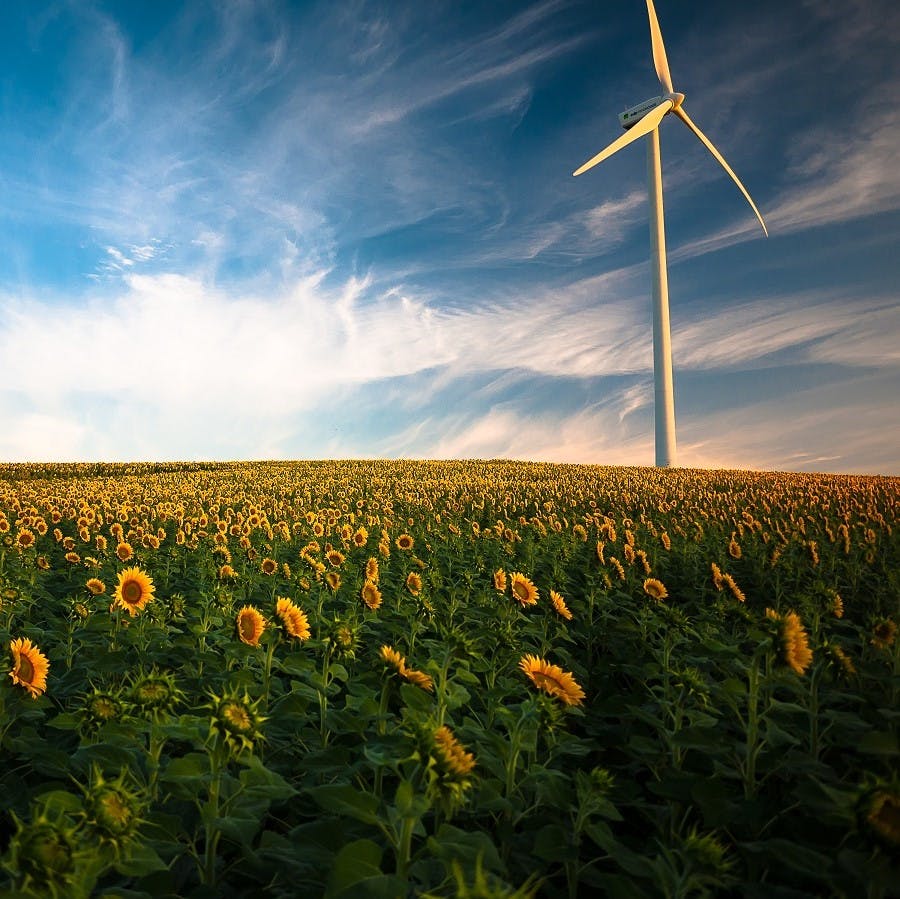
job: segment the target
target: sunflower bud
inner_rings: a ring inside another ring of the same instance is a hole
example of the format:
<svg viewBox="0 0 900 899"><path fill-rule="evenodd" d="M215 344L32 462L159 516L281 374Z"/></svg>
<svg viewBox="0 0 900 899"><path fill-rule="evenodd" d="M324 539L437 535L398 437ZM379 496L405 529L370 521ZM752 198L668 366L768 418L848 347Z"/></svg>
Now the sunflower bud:
<svg viewBox="0 0 900 899"><path fill-rule="evenodd" d="M252 751L255 743L264 740L260 726L267 719L258 714L260 700L251 701L246 691L239 695L236 688L230 692L226 691L222 696L210 693L211 700L207 707L212 711L209 734L218 744L226 746L231 754L239 755L246 750Z"/></svg>

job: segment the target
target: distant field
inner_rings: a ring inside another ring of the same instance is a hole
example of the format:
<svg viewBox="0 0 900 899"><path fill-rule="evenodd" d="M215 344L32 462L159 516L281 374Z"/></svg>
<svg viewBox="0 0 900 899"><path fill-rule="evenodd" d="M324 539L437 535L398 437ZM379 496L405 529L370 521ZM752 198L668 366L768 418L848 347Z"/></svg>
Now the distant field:
<svg viewBox="0 0 900 899"><path fill-rule="evenodd" d="M243 897L751 896L900 897L900 532L897 527L900 479L483 462L325 461L222 464L0 466L0 633L6 665L0 690L0 896Z"/></svg>

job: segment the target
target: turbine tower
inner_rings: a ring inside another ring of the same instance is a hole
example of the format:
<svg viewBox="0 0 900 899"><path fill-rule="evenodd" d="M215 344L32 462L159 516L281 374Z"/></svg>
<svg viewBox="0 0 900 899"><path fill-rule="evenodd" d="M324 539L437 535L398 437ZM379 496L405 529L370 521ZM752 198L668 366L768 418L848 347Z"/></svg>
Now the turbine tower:
<svg viewBox="0 0 900 899"><path fill-rule="evenodd" d="M745 187L716 148L691 119L683 108L684 94L674 91L661 32L652 0L647 0L653 59L663 94L632 107L619 115L625 133L575 171L574 176L582 174L640 137L647 136L647 161L651 248L653 326L655 438L656 466L667 467L675 464L676 447L674 402L662 185L659 134L659 125L669 112L678 117L706 147L728 174L751 206L764 232L768 236L765 222Z"/></svg>

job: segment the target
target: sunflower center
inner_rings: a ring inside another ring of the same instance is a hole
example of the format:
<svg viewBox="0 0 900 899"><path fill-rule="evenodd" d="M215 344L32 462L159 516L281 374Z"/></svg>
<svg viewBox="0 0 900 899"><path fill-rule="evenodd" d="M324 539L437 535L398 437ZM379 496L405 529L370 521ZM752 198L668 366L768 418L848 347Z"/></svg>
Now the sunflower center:
<svg viewBox="0 0 900 899"><path fill-rule="evenodd" d="M110 828L121 832L127 830L133 814L131 809L120 794L113 790L105 791L99 800L100 815L105 825Z"/></svg>
<svg viewBox="0 0 900 899"><path fill-rule="evenodd" d="M32 683L34 676L34 667L29 659L24 655L20 655L18 669L18 677L25 682Z"/></svg>
<svg viewBox="0 0 900 899"><path fill-rule="evenodd" d="M252 729L252 720L250 715L245 707L238 703L231 702L224 704L220 710L220 714L226 725L236 732L241 733L246 733Z"/></svg>
<svg viewBox="0 0 900 899"><path fill-rule="evenodd" d="M96 698L92 705L92 710L95 716L104 720L109 720L115 717L117 712L117 707L115 703L105 698Z"/></svg>
<svg viewBox="0 0 900 899"><path fill-rule="evenodd" d="M256 628L255 620L250 615L246 615L241 617L240 629L243 636L249 639L254 636Z"/></svg>
<svg viewBox="0 0 900 899"><path fill-rule="evenodd" d="M121 592L123 599L127 604L132 605L139 603L143 592L139 582L132 580L125 582L122 586Z"/></svg>

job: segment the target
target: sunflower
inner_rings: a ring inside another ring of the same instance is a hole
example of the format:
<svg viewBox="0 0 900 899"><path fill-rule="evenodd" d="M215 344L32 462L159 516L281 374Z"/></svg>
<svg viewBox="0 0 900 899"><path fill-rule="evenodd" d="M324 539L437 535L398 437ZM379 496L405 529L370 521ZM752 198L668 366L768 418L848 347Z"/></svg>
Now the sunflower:
<svg viewBox="0 0 900 899"><path fill-rule="evenodd" d="M230 564L225 563L217 570L217 575L220 580L231 579L237 578L237 573Z"/></svg>
<svg viewBox="0 0 900 899"><path fill-rule="evenodd" d="M260 638L265 628L265 620L259 611L254 606L244 605L237 614L236 622L239 639L246 644L252 646L257 646Z"/></svg>
<svg viewBox="0 0 900 899"><path fill-rule="evenodd" d="M476 764L474 755L465 751L463 747L448 726L438 727L434 734L434 742L438 756L449 773L462 778L471 773Z"/></svg>
<svg viewBox="0 0 900 899"><path fill-rule="evenodd" d="M872 798L866 818L870 826L885 840L895 846L900 846L900 794L894 791L878 790Z"/></svg>
<svg viewBox="0 0 900 899"><path fill-rule="evenodd" d="M372 610L377 610L380 606L382 602L382 595L378 588L376 583L372 580L367 579L364 584L361 591L361 597L368 608Z"/></svg>
<svg viewBox="0 0 900 899"><path fill-rule="evenodd" d="M835 618L842 618L844 613L844 607L842 598L838 593L834 592L832 598L830 610Z"/></svg>
<svg viewBox="0 0 900 899"><path fill-rule="evenodd" d="M537 604L539 595L536 587L529 579L519 572L515 572L510 576L511 586L511 591L514 597L523 607Z"/></svg>
<svg viewBox="0 0 900 899"><path fill-rule="evenodd" d="M368 538L368 532L365 527L359 527L354 533L352 539L354 546L361 547L366 545Z"/></svg>
<svg viewBox="0 0 900 899"><path fill-rule="evenodd" d="M728 547L728 552L731 557L735 559L740 559L742 556L742 550L734 535L732 535Z"/></svg>
<svg viewBox="0 0 900 899"><path fill-rule="evenodd" d="M519 666L537 688L559 699L566 705L580 705L585 697L585 693L575 680L571 672L564 672L559 666L553 665L538 656L526 655L520 661Z"/></svg>
<svg viewBox="0 0 900 899"><path fill-rule="evenodd" d="M284 597L278 597L276 601L276 614L280 620L284 629L290 637L306 641L311 635L308 618L304 612L289 599Z"/></svg>
<svg viewBox="0 0 900 899"><path fill-rule="evenodd" d="M26 529L22 529L17 533L16 540L16 544L19 549L24 549L31 548L34 544L36 539L32 531Z"/></svg>
<svg viewBox="0 0 900 899"><path fill-rule="evenodd" d="M646 578L643 584L643 588L645 593L658 601L664 600L669 595L663 583L657 579L651 578Z"/></svg>
<svg viewBox="0 0 900 899"><path fill-rule="evenodd" d="M138 567L133 567L121 571L118 576L118 582L114 595L114 603L129 612L130 617L134 617L139 611L143 611L147 604L153 597L155 590L152 579Z"/></svg>
<svg viewBox="0 0 900 899"><path fill-rule="evenodd" d="M722 583L729 588L732 594L739 602L746 602L746 597L737 585L733 578L730 574L722 574Z"/></svg>
<svg viewBox="0 0 900 899"><path fill-rule="evenodd" d="M625 581L625 572L623 567L620 561L615 557L611 556L609 560L610 565L615 569L619 579L619 580Z"/></svg>
<svg viewBox="0 0 900 899"><path fill-rule="evenodd" d="M405 666L405 660L403 656L389 645L382 645L380 649L380 656L385 663L393 667L399 673Z"/></svg>
<svg viewBox="0 0 900 899"><path fill-rule="evenodd" d="M724 586L724 577L718 565L714 561L711 564L711 569L713 584L717 591L722 591Z"/></svg>
<svg viewBox="0 0 900 899"><path fill-rule="evenodd" d="M50 566L49 562L45 556L41 555L37 557L36 562L37 567L42 570L49 570Z"/></svg>
<svg viewBox="0 0 900 899"><path fill-rule="evenodd" d="M422 587L422 579L416 572L410 572L407 577L405 583L406 587L413 596L417 596L420 594Z"/></svg>
<svg viewBox="0 0 900 899"><path fill-rule="evenodd" d="M121 542L117 545L116 554L119 560L123 562L129 561L133 557L134 553L133 549L130 543L126 542Z"/></svg>
<svg viewBox="0 0 900 899"><path fill-rule="evenodd" d="M261 563L261 569L264 575L270 576L275 574L278 570L278 565L275 560L268 558L264 558Z"/></svg>
<svg viewBox="0 0 900 899"><path fill-rule="evenodd" d="M377 583L379 578L379 564L377 559L373 557L368 559L365 568L365 575L366 579Z"/></svg>
<svg viewBox="0 0 900 899"><path fill-rule="evenodd" d="M505 570L501 568L494 572L493 579L495 590L505 594L507 586L507 580Z"/></svg>
<svg viewBox="0 0 900 899"><path fill-rule="evenodd" d="M405 657L388 645L381 645L380 654L383 661L394 669L404 679L426 691L433 691L433 681L431 677L423 672L407 667Z"/></svg>
<svg viewBox="0 0 900 899"><path fill-rule="evenodd" d="M792 611L782 615L771 609L766 609L766 616L776 622L783 650L783 657L786 664L799 675L802 675L812 662L813 654L808 644L808 639L800 618L796 613Z"/></svg>
<svg viewBox="0 0 900 899"><path fill-rule="evenodd" d="M877 649L887 649L894 643L897 631L897 625L893 620L887 619L883 619L875 624L872 632L871 643Z"/></svg>
<svg viewBox="0 0 900 899"><path fill-rule="evenodd" d="M246 691L239 695L237 687L230 692L223 692L222 697L210 692L210 702L206 707L212 712L209 731L210 736L227 747L232 754L239 755L246 750L253 750L254 743L264 740L260 727L267 719L259 714L259 707L261 700L251 701Z"/></svg>
<svg viewBox="0 0 900 899"><path fill-rule="evenodd" d="M566 604L563 596L554 590L551 590L549 595L552 604L556 612L561 616L567 620L572 620L573 616Z"/></svg>
<svg viewBox="0 0 900 899"><path fill-rule="evenodd" d="M332 566L336 568L341 566L345 560L345 556L339 550L331 549L326 554L326 559Z"/></svg>
<svg viewBox="0 0 900 899"><path fill-rule="evenodd" d="M106 592L106 586L103 581L97 578L90 578L86 583L86 587L91 594L96 595L100 595Z"/></svg>
<svg viewBox="0 0 900 899"><path fill-rule="evenodd" d="M428 675L418 670L408 668L404 666L404 670L400 672L401 676L411 683L426 691L433 692L433 679Z"/></svg>
<svg viewBox="0 0 900 899"><path fill-rule="evenodd" d="M395 545L400 549L405 551L413 549L414 543L414 538L408 534L404 533L399 535L395 541Z"/></svg>
<svg viewBox="0 0 900 899"><path fill-rule="evenodd" d="M329 587L333 592L337 591L341 584L341 579L340 574L336 571L328 571L325 575L325 580Z"/></svg>
<svg viewBox="0 0 900 899"><path fill-rule="evenodd" d="M38 648L27 638L18 638L10 642L10 648L13 658L13 667L9 674L14 684L18 684L26 689L35 700L46 690L49 667L49 661Z"/></svg>
<svg viewBox="0 0 900 899"><path fill-rule="evenodd" d="M117 849L134 837L143 821L141 814L145 807L145 794L134 782L130 774L124 768L115 780L107 781L103 776L98 766L92 769L89 785L81 787L85 794L85 808L84 815L93 830L93 835L103 843L108 843Z"/></svg>

